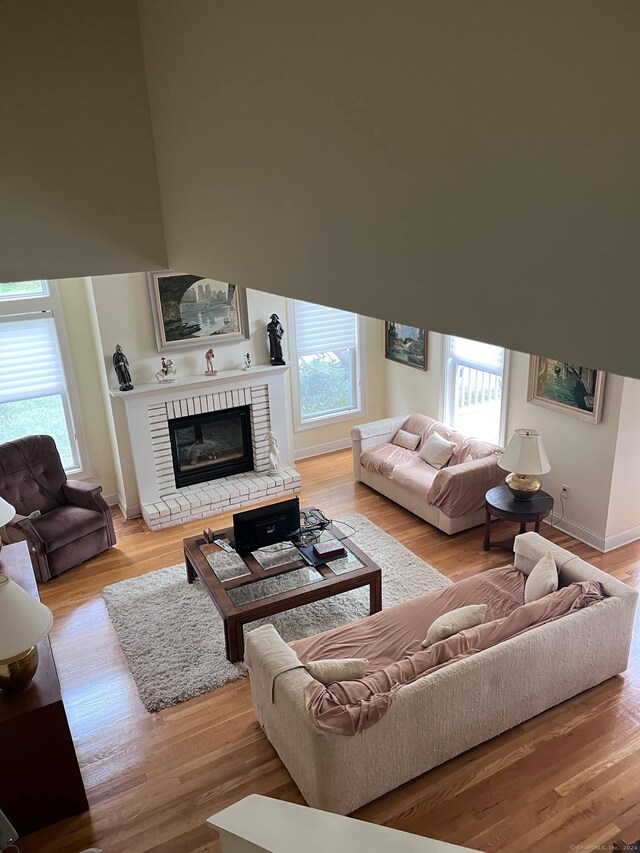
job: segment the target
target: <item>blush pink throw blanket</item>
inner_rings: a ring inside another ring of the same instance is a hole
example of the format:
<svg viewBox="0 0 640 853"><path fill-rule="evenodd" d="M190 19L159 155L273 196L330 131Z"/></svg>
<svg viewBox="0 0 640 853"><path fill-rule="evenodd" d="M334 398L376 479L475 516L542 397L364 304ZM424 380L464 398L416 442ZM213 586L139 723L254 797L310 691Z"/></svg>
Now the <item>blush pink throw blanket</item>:
<svg viewBox="0 0 640 853"><path fill-rule="evenodd" d="M529 604L523 604L504 617L487 621L473 629L469 629L387 665L360 680L335 682L326 687L313 680L305 690L306 707L315 723L321 730L340 735L354 735L377 723L390 707L400 687L440 668L491 647L510 638L606 598L606 593L598 582L581 582L572 584Z"/></svg>

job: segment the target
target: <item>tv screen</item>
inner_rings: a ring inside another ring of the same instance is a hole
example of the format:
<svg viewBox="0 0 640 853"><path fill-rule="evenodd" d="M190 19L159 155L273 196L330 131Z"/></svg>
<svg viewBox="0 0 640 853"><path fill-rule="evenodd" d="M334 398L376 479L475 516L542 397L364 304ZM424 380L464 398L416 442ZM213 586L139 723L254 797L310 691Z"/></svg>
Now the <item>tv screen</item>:
<svg viewBox="0 0 640 853"><path fill-rule="evenodd" d="M299 499L296 498L279 503L235 514L233 518L234 534L234 546L237 553L242 554L273 544L288 540L297 539L300 534L300 512Z"/></svg>

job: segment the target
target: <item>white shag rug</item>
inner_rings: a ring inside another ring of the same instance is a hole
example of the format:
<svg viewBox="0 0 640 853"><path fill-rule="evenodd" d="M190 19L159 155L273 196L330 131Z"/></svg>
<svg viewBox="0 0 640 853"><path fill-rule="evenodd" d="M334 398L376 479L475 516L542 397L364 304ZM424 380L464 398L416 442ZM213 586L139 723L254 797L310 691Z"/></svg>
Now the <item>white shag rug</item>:
<svg viewBox="0 0 640 853"><path fill-rule="evenodd" d="M160 710L212 690L246 675L244 664L233 664L226 660L222 620L212 600L198 582L188 585L184 563L106 586L101 592L144 705L150 711ZM359 513L344 517L344 532L382 568L383 608L450 585L451 581ZM318 633L359 619L369 614L369 588L363 587L245 625L245 633L267 622L273 625L287 642Z"/></svg>

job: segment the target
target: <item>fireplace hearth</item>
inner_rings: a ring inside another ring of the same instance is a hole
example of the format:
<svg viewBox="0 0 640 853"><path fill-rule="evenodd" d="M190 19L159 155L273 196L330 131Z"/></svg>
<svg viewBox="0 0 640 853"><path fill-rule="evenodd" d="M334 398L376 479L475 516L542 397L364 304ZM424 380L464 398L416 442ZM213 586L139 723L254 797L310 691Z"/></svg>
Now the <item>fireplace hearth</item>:
<svg viewBox="0 0 640 853"><path fill-rule="evenodd" d="M168 420L168 425L176 487L183 487L253 470L254 465L251 432L251 417L249 405L231 408Z"/></svg>

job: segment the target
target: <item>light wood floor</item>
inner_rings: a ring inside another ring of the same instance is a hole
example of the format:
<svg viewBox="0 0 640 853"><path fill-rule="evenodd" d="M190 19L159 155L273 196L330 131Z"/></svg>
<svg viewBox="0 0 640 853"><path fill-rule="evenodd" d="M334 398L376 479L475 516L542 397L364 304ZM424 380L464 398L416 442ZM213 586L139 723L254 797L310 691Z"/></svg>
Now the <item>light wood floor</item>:
<svg viewBox="0 0 640 853"><path fill-rule="evenodd" d="M118 545L105 554L40 588L43 599L56 615L51 637L70 723L91 807L88 814L55 825L20 842L21 853L73 853L93 845L112 853L191 853L220 850L216 836L204 826L205 817L252 792L301 803L302 797L256 722L246 679L153 715L143 709L99 592L107 584L180 562L182 536L197 534L203 525L196 523L151 534L140 520L128 521L116 515ZM486 851L565 853L574 845L603 845L623 833L626 839L640 838L640 670L636 645L629 671L445 764L356 812L355 817ZM300 462L303 505L318 505L334 519L358 510L450 578L507 563L507 553L482 551L482 527L450 538L352 479L348 451ZM543 524L544 534L632 585L640 587L640 544L602 555Z"/></svg>

